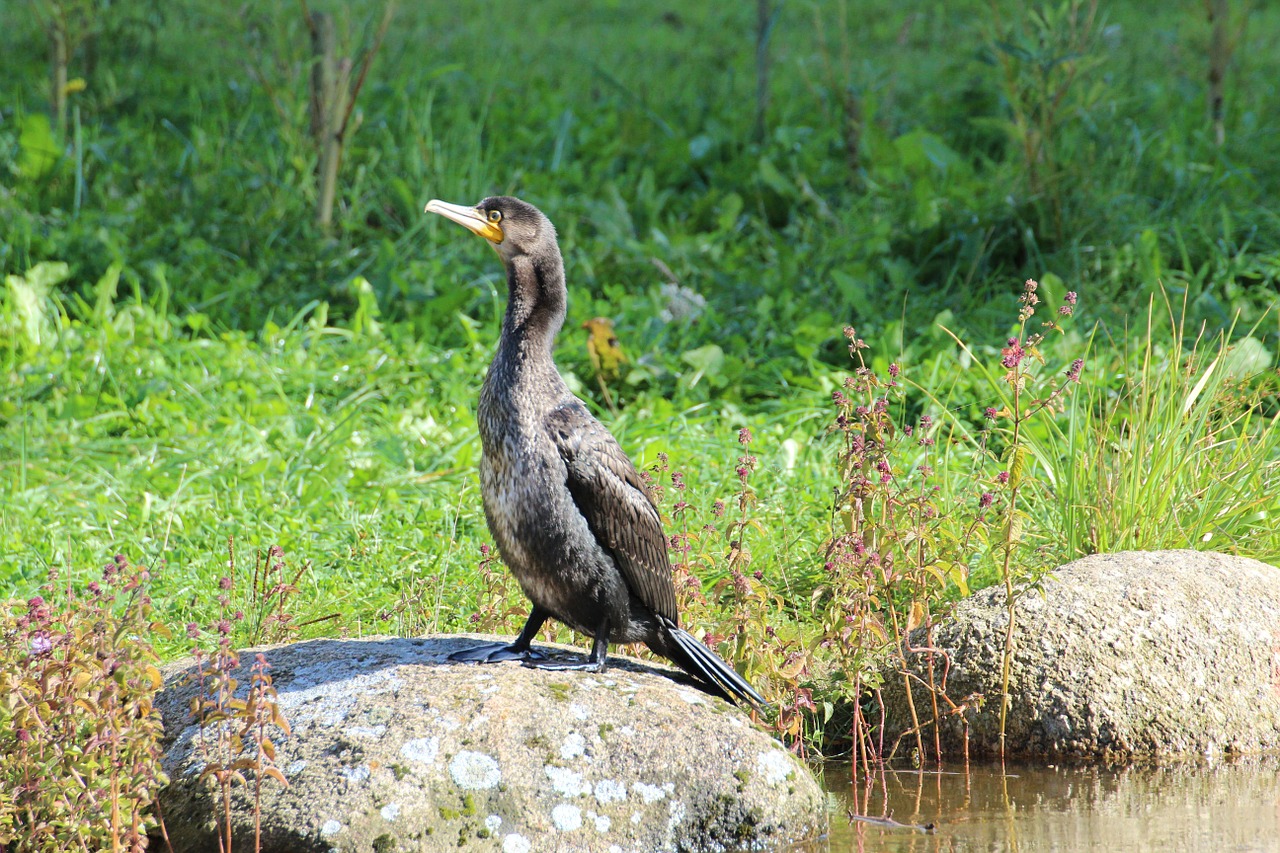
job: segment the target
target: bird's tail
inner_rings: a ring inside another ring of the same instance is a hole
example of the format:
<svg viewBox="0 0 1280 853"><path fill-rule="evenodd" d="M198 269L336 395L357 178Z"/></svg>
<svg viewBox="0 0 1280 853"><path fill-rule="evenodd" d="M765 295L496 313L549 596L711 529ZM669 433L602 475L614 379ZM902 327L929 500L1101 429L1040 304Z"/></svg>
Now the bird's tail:
<svg viewBox="0 0 1280 853"><path fill-rule="evenodd" d="M735 703L746 701L760 708L767 707L769 703L738 673L704 644L682 629L668 625L666 633L672 642L665 651L667 656L682 669L712 688L712 692Z"/></svg>

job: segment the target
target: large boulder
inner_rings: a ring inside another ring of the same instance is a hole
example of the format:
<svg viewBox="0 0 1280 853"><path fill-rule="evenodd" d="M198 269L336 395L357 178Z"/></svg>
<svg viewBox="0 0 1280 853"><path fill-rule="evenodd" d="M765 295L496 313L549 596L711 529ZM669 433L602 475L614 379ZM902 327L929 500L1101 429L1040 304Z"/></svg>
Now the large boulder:
<svg viewBox="0 0 1280 853"><path fill-rule="evenodd" d="M1250 753L1280 749L1280 569L1249 559L1194 550L1093 555L1060 568L1043 586L1043 595L1028 591L1017 602L1005 750L1012 755L1124 759L1168 757L1187 754ZM953 618L935 629L935 644L951 657L946 693L955 699L981 693L986 701L977 713L967 713L971 752L998 752L1002 657L1008 622L1003 588L991 588L960 602ZM887 675L884 699L892 736L906 728L910 719L902 675ZM959 755L965 734L958 718L951 715L943 724L944 748ZM923 722L931 714L927 694L917 686L914 701ZM915 655L915 674L927 679L923 658Z"/></svg>
<svg viewBox="0 0 1280 853"><path fill-rule="evenodd" d="M670 670L615 656L604 674L529 669L516 664L446 665L446 655L487 638L452 637L317 640L263 649L291 735L275 730L276 760L290 787L268 778L261 787L263 851L431 851L435 850L702 851L778 845L815 835L825 828L825 799L809 770L740 710L699 690ZM170 665L158 703L165 721L165 767L172 781L159 800L174 848L189 853L218 850L213 819L223 811L200 772L208 758L189 714L191 661ZM253 844L253 780L233 787L232 822L237 845ZM248 683L255 650L241 652L240 695Z"/></svg>

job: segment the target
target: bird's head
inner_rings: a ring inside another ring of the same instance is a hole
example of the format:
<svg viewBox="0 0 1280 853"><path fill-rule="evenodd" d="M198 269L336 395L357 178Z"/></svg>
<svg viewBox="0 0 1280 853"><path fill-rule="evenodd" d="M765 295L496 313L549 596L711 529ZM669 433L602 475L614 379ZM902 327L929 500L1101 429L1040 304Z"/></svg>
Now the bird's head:
<svg viewBox="0 0 1280 853"><path fill-rule="evenodd" d="M511 196L496 196L484 199L474 206L459 205L433 200L427 204L425 211L439 214L486 239L505 262L520 255L540 256L558 252L554 227L547 217L532 205Z"/></svg>

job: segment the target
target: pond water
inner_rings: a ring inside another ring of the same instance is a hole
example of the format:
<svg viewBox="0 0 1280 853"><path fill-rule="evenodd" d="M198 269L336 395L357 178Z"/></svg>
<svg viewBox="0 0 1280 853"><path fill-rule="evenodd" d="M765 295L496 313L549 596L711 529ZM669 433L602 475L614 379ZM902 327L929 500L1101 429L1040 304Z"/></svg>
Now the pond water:
<svg viewBox="0 0 1280 853"><path fill-rule="evenodd" d="M1024 853L1043 851L1173 851L1177 853L1253 851L1280 853L1280 758L1156 767L1033 766L988 764L948 767L943 772L902 769L851 785L849 764L829 764L825 770L825 785L835 805L826 846L814 849L834 853L925 853L929 851L1018 851Z"/></svg>

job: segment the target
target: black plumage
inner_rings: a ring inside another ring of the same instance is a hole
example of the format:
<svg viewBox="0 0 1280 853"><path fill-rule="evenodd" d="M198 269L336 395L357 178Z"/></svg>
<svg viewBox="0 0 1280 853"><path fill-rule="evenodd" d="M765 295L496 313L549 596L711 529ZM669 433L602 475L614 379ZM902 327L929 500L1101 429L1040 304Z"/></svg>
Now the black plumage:
<svg viewBox="0 0 1280 853"><path fill-rule="evenodd" d="M604 670L610 642L642 642L702 682L709 691L729 699L765 705L764 697L702 643L680 628L670 564L659 514L635 468L611 434L568 389L555 367L551 348L565 318L566 296L563 262L552 223L536 208L513 197L490 197L471 207L432 201L427 207L487 239L506 267L509 297L498 348L481 390L477 421L482 441L481 488L486 518L503 559L534 606L525 627L512 645L489 645L455 654L454 659L475 662L518 660L538 668ZM554 618L595 639L591 654L585 662L548 660L529 645L547 618Z"/></svg>

